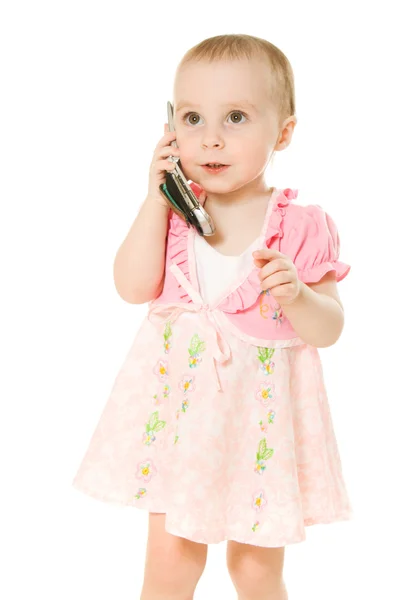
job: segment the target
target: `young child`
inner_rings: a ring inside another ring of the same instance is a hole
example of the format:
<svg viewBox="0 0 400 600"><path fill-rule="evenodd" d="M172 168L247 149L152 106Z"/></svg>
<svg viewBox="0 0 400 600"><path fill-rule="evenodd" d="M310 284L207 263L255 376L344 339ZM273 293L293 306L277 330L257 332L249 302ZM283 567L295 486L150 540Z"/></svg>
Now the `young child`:
<svg viewBox="0 0 400 600"><path fill-rule="evenodd" d="M284 600L288 597L283 578L284 546L305 540L305 526L347 520L352 516L327 398L318 348L333 345L342 333L344 315L336 284L348 274L350 267L339 260L339 235L333 219L318 205L296 205L297 190L267 187L263 175L273 153L289 146L296 123L293 73L287 57L270 42L247 35L223 35L205 40L187 52L178 67L174 85L174 134L166 130L155 150L150 170L148 195L115 258L114 275L117 292L129 303L150 302L149 311L121 368L73 484L78 489L98 499L141 508L149 511L149 535L141 600L191 600L206 562L207 545L227 541L227 567L240 600ZM169 157L179 157L185 175L216 227L215 235L203 238L168 206L158 187L175 165ZM215 163L228 165L221 169L204 166Z"/></svg>

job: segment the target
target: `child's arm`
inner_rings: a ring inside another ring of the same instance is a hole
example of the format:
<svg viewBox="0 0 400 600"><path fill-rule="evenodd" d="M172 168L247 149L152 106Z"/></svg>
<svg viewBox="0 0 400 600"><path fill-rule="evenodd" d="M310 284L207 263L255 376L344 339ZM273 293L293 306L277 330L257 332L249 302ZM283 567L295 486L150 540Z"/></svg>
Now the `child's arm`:
<svg viewBox="0 0 400 600"><path fill-rule="evenodd" d="M169 207L165 205L158 199L147 196L140 209L138 214L125 239L118 250L114 262L114 283L120 297L128 303L139 304L151 301L158 296L162 289L165 270L165 257L167 230L168 226Z"/></svg>
<svg viewBox="0 0 400 600"><path fill-rule="evenodd" d="M298 277L297 269L289 257L276 250L270 249L264 249L253 253L255 265L261 269L259 275L262 289L269 289L271 294L280 305L283 312L300 338L306 343L318 347L327 347L333 345L341 335L344 323L344 310L338 294L335 271L329 271L316 283L305 284Z"/></svg>
<svg viewBox="0 0 400 600"><path fill-rule="evenodd" d="M171 162L167 157L174 156L179 157L179 149L171 145L176 138L176 131L168 132L168 124L164 124L164 134L156 146L150 168L148 193L132 226L117 252L114 262L114 282L119 295L128 303L139 304L148 302L158 297L162 290L165 276L165 258L170 208L168 203L159 190L159 185L166 182L166 171L172 172L175 168L175 162Z"/></svg>

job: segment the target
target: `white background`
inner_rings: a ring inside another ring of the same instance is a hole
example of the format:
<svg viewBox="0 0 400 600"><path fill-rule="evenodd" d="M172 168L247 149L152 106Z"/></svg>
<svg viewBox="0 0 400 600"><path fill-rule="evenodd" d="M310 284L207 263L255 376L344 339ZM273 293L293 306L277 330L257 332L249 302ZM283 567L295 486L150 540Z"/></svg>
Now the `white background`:
<svg viewBox="0 0 400 600"><path fill-rule="evenodd" d="M321 350L333 419L355 517L353 522L308 527L307 542L286 547L285 575L290 600L391 599L400 597L398 578L399 505L399 329L398 320L399 262L399 153L398 35L393 2L340 2L150 3L87 1L3 1L0 10L0 157L2 309L1 313L1 494L2 598L9 600L39 596L42 600L139 599L147 533L147 512L107 505L72 489L71 483L119 369L147 307L130 305L120 299L113 284L113 259L146 194L149 166L155 145L162 135L175 67L184 52L204 38L223 33L247 33L263 37L280 47L291 61L295 74L298 124L290 147L277 155L265 175L269 185L299 189L299 203L319 203L334 219L341 235L341 259L353 266L349 276L338 287L347 312L345 330L335 346ZM196 600L236 598L225 567L225 543L210 546L208 563L195 595Z"/></svg>

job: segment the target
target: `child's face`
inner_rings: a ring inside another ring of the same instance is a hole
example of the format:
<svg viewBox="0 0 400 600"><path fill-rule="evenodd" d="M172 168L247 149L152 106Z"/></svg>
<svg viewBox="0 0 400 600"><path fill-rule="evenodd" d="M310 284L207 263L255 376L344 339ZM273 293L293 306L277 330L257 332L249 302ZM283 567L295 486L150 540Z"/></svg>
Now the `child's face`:
<svg viewBox="0 0 400 600"><path fill-rule="evenodd" d="M274 149L280 134L277 112L268 96L268 71L266 66L257 61L238 60L233 62L219 62L211 64L204 62L186 64L177 75L174 87L174 120L182 167L188 179L196 182L209 192L224 193L237 189L253 180L263 172ZM221 163L230 165L228 169L218 174L209 173L201 166L207 163Z"/></svg>

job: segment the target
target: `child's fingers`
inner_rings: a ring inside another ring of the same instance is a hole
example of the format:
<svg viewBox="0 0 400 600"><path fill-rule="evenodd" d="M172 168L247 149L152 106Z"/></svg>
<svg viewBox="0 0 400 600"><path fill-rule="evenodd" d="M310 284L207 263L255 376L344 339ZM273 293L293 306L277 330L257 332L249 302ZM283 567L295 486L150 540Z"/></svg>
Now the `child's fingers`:
<svg viewBox="0 0 400 600"><path fill-rule="evenodd" d="M200 202L204 202L206 200L207 196L207 195L204 189L200 192L199 196L199 200Z"/></svg>
<svg viewBox="0 0 400 600"><path fill-rule="evenodd" d="M266 247L255 251L253 253L253 257L259 259L263 259L272 260L276 258L284 258L285 256L284 254L275 249L269 248Z"/></svg>
<svg viewBox="0 0 400 600"><path fill-rule="evenodd" d="M265 259L253 259L254 263L257 268L261 268L266 265L269 261Z"/></svg>

